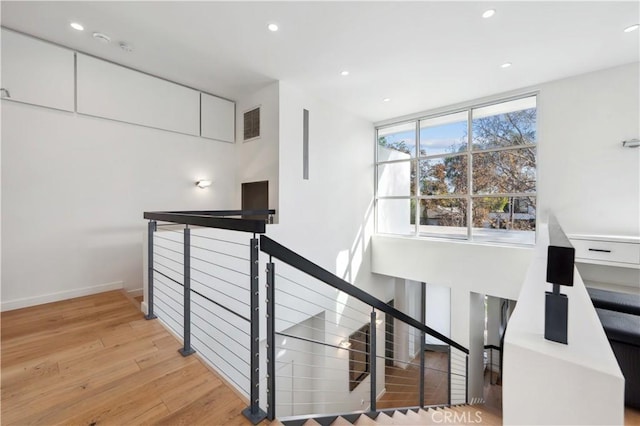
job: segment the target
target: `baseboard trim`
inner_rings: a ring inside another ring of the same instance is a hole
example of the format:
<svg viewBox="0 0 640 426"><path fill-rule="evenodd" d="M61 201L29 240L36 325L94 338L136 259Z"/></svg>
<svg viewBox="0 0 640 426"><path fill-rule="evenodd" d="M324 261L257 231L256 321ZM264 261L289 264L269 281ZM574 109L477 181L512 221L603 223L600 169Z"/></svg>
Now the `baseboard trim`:
<svg viewBox="0 0 640 426"><path fill-rule="evenodd" d="M146 315L148 314L148 307L147 303L143 301L141 304L140 308L142 312Z"/></svg>
<svg viewBox="0 0 640 426"><path fill-rule="evenodd" d="M136 297L144 295L143 294L143 288L139 288L137 289L127 290L128 295L132 297Z"/></svg>
<svg viewBox="0 0 640 426"><path fill-rule="evenodd" d="M52 293L31 297L17 299L6 301L2 301L0 308L2 312L28 307L64 300L110 291L123 289L124 283L121 281L114 282L100 285L75 289L61 292Z"/></svg>

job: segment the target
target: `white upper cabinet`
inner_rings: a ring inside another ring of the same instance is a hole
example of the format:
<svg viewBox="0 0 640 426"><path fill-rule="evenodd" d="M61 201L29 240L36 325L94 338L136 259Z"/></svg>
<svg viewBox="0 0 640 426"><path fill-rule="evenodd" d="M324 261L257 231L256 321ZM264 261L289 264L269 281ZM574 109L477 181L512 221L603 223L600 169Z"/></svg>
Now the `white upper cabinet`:
<svg viewBox="0 0 640 426"><path fill-rule="evenodd" d="M70 50L11 31L2 28L1 33L1 86L3 90L1 96L12 100L32 104L68 111L74 111L74 52Z"/></svg>
<svg viewBox="0 0 640 426"><path fill-rule="evenodd" d="M235 103L227 100L203 93L201 93L201 137L208 138L228 142L235 142Z"/></svg>
<svg viewBox="0 0 640 426"><path fill-rule="evenodd" d="M77 109L79 113L131 123L198 136L200 135L200 92L177 84L101 60L77 53Z"/></svg>

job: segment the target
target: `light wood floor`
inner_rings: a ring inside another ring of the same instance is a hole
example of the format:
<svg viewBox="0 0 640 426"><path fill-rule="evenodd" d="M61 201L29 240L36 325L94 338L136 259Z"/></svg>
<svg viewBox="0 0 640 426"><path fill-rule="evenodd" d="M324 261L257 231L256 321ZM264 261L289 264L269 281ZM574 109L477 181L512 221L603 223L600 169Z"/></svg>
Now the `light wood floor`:
<svg viewBox="0 0 640 426"><path fill-rule="evenodd" d="M134 303L120 291L107 293L2 313L1 318L1 415L2 425L53 424L78 425L129 425L148 424L171 425L250 425L240 413L247 404L195 356L184 358L178 354L179 342L156 321L146 321ZM408 412L406 418L398 414L391 418L382 414L378 424L393 422L400 424L433 424L427 418L421 419ZM495 412L485 405L482 424L501 425L501 407ZM625 413L625 425L640 425L640 411L627 409ZM477 407L455 407L451 410L468 410ZM372 424L363 419L358 424ZM434 357L434 365L441 361ZM496 409L498 404L487 404ZM493 389L494 394L502 389Z"/></svg>
<svg viewBox="0 0 640 426"><path fill-rule="evenodd" d="M1 407L2 425L52 424L115 425L154 424L176 425L180 424L197 425L250 424L240 413L247 405L195 356L184 358L177 352L181 344L156 321L146 321L131 300L122 293L115 291L81 298L2 313Z"/></svg>

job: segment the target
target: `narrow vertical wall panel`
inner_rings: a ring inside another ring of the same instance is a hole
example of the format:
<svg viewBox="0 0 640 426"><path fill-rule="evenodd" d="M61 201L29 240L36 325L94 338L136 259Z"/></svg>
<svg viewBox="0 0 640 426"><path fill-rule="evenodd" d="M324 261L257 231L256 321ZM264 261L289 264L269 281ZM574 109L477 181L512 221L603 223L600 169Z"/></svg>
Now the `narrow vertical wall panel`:
<svg viewBox="0 0 640 426"><path fill-rule="evenodd" d="M309 111L305 109L303 111L303 179L308 180L309 178Z"/></svg>

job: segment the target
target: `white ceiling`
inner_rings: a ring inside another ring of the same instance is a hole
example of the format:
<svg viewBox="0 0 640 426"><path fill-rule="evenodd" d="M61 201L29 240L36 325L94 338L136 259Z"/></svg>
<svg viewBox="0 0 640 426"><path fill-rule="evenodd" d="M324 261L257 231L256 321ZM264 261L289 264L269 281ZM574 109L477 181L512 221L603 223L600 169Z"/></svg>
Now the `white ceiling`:
<svg viewBox="0 0 640 426"><path fill-rule="evenodd" d="M640 21L640 2L574 2L457 2L62 2L21 2L1 1L2 25L228 98L237 99L274 80L287 81L372 121L376 121L447 105L585 72L640 61L640 31L625 34L622 29ZM114 41L108 45L101 44L90 36L95 31L106 33ZM135 52L126 53L117 47L121 39L133 45ZM68 27L71 20L83 23L86 31L78 32ZM493 18L483 19L481 13L490 7L498 10ZM281 30L273 34L265 29L268 22L276 22ZM514 64L503 70L500 65L508 61ZM339 74L345 69L351 72L346 78Z"/></svg>

